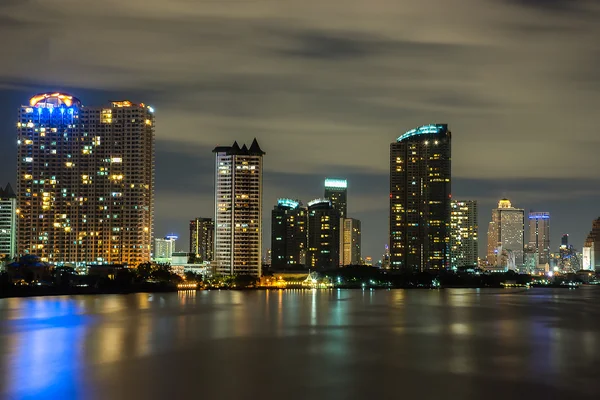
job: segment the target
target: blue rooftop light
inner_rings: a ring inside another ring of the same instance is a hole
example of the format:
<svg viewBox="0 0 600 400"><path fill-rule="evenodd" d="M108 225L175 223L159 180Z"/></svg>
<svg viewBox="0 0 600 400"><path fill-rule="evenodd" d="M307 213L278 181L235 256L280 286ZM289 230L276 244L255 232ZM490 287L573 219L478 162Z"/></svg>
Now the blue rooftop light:
<svg viewBox="0 0 600 400"><path fill-rule="evenodd" d="M299 202L291 199L281 198L283 199L278 199L278 206L288 207L289 208L294 209L298 208L299 204Z"/></svg>
<svg viewBox="0 0 600 400"><path fill-rule="evenodd" d="M447 132L448 128L447 124L431 124L429 125L424 125L420 127L413 129L409 130L398 138L397 141L398 142L405 140L414 136L429 134L442 134Z"/></svg>

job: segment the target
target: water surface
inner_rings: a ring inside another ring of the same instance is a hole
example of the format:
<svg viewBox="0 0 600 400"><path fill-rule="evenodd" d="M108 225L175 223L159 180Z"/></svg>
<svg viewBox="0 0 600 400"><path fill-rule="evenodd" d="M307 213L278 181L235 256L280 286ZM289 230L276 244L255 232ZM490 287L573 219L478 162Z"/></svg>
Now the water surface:
<svg viewBox="0 0 600 400"><path fill-rule="evenodd" d="M500 290L446 290L218 291L120 295L0 299L0 398L17 399L199 399L434 399L600 399L600 288L584 287L577 290L560 289Z"/></svg>

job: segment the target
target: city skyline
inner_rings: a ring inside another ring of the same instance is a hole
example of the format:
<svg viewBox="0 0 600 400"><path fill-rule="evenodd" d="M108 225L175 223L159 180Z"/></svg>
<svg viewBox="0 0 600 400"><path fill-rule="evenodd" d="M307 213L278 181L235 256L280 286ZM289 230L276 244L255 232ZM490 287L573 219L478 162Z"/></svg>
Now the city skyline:
<svg viewBox="0 0 600 400"><path fill-rule="evenodd" d="M265 167L265 204L274 204L278 197L319 198L324 177L345 176L351 188L349 213L362 221L363 253L379 260L387 242L387 145L408 128L430 122L447 121L456 133L453 142L453 197L478 200L482 227L498 199L507 197L525 209L547 210L552 216L552 251L563 233L569 233L572 244L581 250L591 220L597 217L598 179L596 175L600 162L593 154L595 105L600 102L597 87L600 77L593 61L600 29L596 21L598 2L511 0L458 1L448 8L443 1L382 3L378 5L335 3L330 7L309 0L296 8L291 19L286 4L276 4L263 14L256 12L257 4L243 4L233 9L217 2L192 4L174 0L167 9L158 2L143 2L143 16L131 10L136 1L109 6L113 18L101 18L107 7L102 0L84 8L37 4L33 13L29 2L14 2L0 7L8 22L0 27L5 36L21 38L5 44L7 62L0 66L0 182L15 185L15 109L33 93L57 90L73 93L88 105L122 97L153 104L161 118L157 129L156 236L176 230L184 250L188 220L199 215L210 215L212 204L212 147L256 138L271 155ZM169 55L160 63L153 62L156 52ZM198 42L189 38L208 36L215 40ZM81 28L75 38L71 34L74 22ZM106 30L105 40L99 41L96 32ZM155 37L156 30L170 33ZM536 152L542 142L547 149Z"/></svg>

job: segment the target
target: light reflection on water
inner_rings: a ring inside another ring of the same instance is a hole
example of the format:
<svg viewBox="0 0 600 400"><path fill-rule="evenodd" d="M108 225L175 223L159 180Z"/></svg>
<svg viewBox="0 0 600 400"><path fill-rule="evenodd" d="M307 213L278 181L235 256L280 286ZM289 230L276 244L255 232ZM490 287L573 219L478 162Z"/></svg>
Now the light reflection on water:
<svg viewBox="0 0 600 400"><path fill-rule="evenodd" d="M468 290L327 290L216 291L114 296L88 296L8 299L0 300L0 370L2 382L1 398L83 398L87 399L162 398L197 393L198 384L207 398L247 398L251 394L263 398L345 398L386 397L387 391L402 385L408 396L446 396L450 391L463 399L493 397L529 398L551 393L557 398L591 398L600 387L595 377L598 354L600 288L583 288L575 291L559 290L504 291ZM437 385L418 385L430 379Z"/></svg>

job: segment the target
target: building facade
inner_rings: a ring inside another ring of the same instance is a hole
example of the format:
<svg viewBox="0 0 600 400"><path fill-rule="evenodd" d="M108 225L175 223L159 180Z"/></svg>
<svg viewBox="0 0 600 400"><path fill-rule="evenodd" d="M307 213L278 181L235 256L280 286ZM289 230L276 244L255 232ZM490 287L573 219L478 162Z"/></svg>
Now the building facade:
<svg viewBox="0 0 600 400"><path fill-rule="evenodd" d="M250 275L260 277L262 265L261 260L262 236L262 184L263 152L255 138L249 149L245 144L240 148L236 141L232 146L216 147L213 151L215 155L215 228L214 261L217 273L225 275Z"/></svg>
<svg viewBox="0 0 600 400"><path fill-rule="evenodd" d="M361 250L361 221L354 218L342 218L340 225L341 229L340 234L340 266L355 265L360 265L362 261Z"/></svg>
<svg viewBox="0 0 600 400"><path fill-rule="evenodd" d="M340 214L338 210L333 207L329 199L316 199L308 203L308 239L307 266L310 268L331 268L339 266L340 234Z"/></svg>
<svg viewBox="0 0 600 400"><path fill-rule="evenodd" d="M528 216L529 224L529 237L528 250L538 254L538 262L540 265L544 265L550 262L550 214L547 212L535 212L531 211Z"/></svg>
<svg viewBox="0 0 600 400"><path fill-rule="evenodd" d="M508 199L503 199L499 201L498 208L492 210L492 219L489 225L488 234L488 247L487 258L489 266L504 267L513 270L520 268L524 263L524 210L520 209L514 208Z"/></svg>
<svg viewBox="0 0 600 400"><path fill-rule="evenodd" d="M214 221L210 218L197 218L190 221L190 235L189 240L190 246L189 253L195 254L196 262L208 262L213 260L214 236Z"/></svg>
<svg viewBox="0 0 600 400"><path fill-rule="evenodd" d="M450 259L450 218L451 178L451 134L446 124L424 125L408 131L390 145L390 214L389 223L391 268L412 271L439 270L449 267Z"/></svg>
<svg viewBox="0 0 600 400"><path fill-rule="evenodd" d="M169 235L164 238L155 238L154 255L154 260L158 262L170 262L172 258L173 253L176 252L176 244L177 236Z"/></svg>
<svg viewBox="0 0 600 400"><path fill-rule="evenodd" d="M272 228L271 243L271 267L276 270L289 269L296 269L299 267L304 267L306 263L308 218L308 210L298 200L286 199L278 199L277 205L273 209L271 223Z"/></svg>
<svg viewBox="0 0 600 400"><path fill-rule="evenodd" d="M467 266L472 267L478 266L478 213L477 202L473 200L451 200L451 259L450 263L453 268L463 267Z"/></svg>
<svg viewBox="0 0 600 400"><path fill-rule="evenodd" d="M155 119L152 107L127 101L114 101L106 106L86 107L75 97L60 93L42 93L31 98L28 104L19 109L17 127L18 161L17 165L18 253L38 255L42 261L57 264L126 264L133 266L150 260L153 230L154 204L154 162L155 144L154 133Z"/></svg>
<svg viewBox="0 0 600 400"><path fill-rule="evenodd" d="M332 205L340 214L341 219L347 217L347 180L343 179L331 178L326 178L324 185L324 198L330 200Z"/></svg>
<svg viewBox="0 0 600 400"><path fill-rule="evenodd" d="M592 225L592 229L586 238L582 251L582 263L581 268L585 270L600 271L600 217L599 219L594 220Z"/></svg>
<svg viewBox="0 0 600 400"><path fill-rule="evenodd" d="M16 220L16 212L17 208L16 201L16 196L10 184L7 184L4 189L0 187L0 264L3 259L13 259L16 255L16 233L17 229Z"/></svg>

